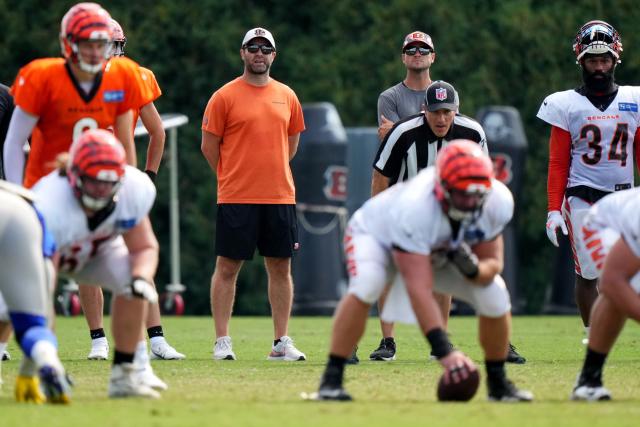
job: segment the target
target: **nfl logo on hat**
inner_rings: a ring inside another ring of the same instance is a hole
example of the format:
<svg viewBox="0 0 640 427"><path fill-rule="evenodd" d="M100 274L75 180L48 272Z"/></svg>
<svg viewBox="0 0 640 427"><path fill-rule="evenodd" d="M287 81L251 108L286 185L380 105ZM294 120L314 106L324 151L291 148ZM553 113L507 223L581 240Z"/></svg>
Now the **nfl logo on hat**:
<svg viewBox="0 0 640 427"><path fill-rule="evenodd" d="M446 99L447 97L447 90L444 88L437 88L435 91L435 96L437 100L442 101Z"/></svg>

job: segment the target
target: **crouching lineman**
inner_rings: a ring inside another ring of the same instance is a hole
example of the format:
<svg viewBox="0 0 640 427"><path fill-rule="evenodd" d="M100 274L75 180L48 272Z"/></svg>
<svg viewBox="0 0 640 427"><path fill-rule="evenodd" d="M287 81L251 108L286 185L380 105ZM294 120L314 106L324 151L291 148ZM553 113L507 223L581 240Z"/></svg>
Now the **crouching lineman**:
<svg viewBox="0 0 640 427"><path fill-rule="evenodd" d="M155 199L155 187L146 174L126 164L124 149L114 135L106 130L94 129L85 132L72 143L66 167L45 176L33 188L37 198L36 207L42 213L58 247L57 272L84 284L101 285L114 293L112 309L112 330L114 337L115 349L108 394L111 398L135 396L157 398L159 394L155 389L166 389L167 385L154 375L147 359L146 364L134 364L134 355L139 342L144 339L143 329L149 302L156 303L158 296L152 284L158 261L158 244L147 216Z"/></svg>
<svg viewBox="0 0 640 427"><path fill-rule="evenodd" d="M595 268L599 276L599 293L591 312L591 326L588 339L588 345L583 367L571 396L572 400L598 401L611 399L611 393L603 386L602 372L606 359L624 325L627 317L640 322L640 224L638 212L640 212L640 189L636 188L619 192L606 196L591 207L584 221L581 231L581 245L589 255L589 261Z"/></svg>
<svg viewBox="0 0 640 427"><path fill-rule="evenodd" d="M0 292L0 319L10 319L14 329L16 340L25 356L16 381L15 394L17 401L41 403L70 403L70 385L63 367L58 357L56 337L47 326L47 319L51 305L49 288L52 270L50 257L54 250L54 245L40 217L31 204L33 194L27 190L0 180Z"/></svg>
<svg viewBox="0 0 640 427"><path fill-rule="evenodd" d="M346 361L363 334L369 308L382 294L389 275L400 274L403 280L396 280L391 287L382 315L384 321L417 321L445 371L446 381L458 382L476 368L472 361L461 352L453 349L443 328L442 315L432 295L433 290L454 296L471 304L479 314L479 338L485 354L489 399L499 401L531 401L533 394L518 389L507 379L504 365L507 357L510 327L510 298L500 274L503 266L503 244L501 232L513 214L513 199L508 189L493 178L492 163L475 142L457 139L442 149L434 167L426 168L410 181L398 184L371 199L352 216L345 238L345 251L350 279L348 293L342 300L335 315L329 358L317 393L311 396L320 400L352 400L343 387L343 372ZM404 313L416 313L411 320Z"/></svg>

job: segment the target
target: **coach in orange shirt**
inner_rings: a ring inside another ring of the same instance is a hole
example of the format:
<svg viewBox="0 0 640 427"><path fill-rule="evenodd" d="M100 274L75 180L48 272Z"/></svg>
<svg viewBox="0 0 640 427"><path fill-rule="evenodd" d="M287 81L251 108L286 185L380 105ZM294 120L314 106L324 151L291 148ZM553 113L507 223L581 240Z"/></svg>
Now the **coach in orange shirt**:
<svg viewBox="0 0 640 427"><path fill-rule="evenodd" d="M268 292L274 326L274 341L268 360L298 361L307 359L303 352L297 350L288 334L288 324L292 303L293 290L291 274L291 258L297 247L297 223L295 209L295 189L289 163L296 153L300 134L304 129L302 108L293 90L269 76L269 70L276 56L276 43L271 33L264 28L254 28L247 32L242 42L240 56L245 65L243 74L225 85L213 94L208 103L203 117L201 150L218 180L218 207L216 229L216 265L211 284L211 302L216 332L213 358L220 360L235 360L228 328L234 300L237 275L244 261L252 259L256 248L265 258L265 264L268 275Z"/></svg>

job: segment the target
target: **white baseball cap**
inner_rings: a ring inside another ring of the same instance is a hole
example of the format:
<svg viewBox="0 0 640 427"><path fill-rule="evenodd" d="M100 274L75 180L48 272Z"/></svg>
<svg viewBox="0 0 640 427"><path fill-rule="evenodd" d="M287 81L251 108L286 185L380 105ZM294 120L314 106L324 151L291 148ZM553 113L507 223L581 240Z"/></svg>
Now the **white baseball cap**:
<svg viewBox="0 0 640 427"><path fill-rule="evenodd" d="M275 50L276 46L275 41L273 36L270 31L260 27L258 27L250 30L246 33L244 37L242 43L242 47L249 43L252 39L257 38L263 38L267 40Z"/></svg>

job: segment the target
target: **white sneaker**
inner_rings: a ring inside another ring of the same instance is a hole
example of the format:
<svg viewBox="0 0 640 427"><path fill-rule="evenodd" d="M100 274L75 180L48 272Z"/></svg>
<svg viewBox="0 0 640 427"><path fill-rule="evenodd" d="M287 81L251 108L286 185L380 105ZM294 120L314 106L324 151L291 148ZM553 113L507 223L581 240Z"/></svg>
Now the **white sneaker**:
<svg viewBox="0 0 640 427"><path fill-rule="evenodd" d="M124 363L112 366L108 390L108 394L110 398L116 398L139 397L158 399L160 394L147 385L140 382L135 378L135 369L132 363Z"/></svg>
<svg viewBox="0 0 640 427"><path fill-rule="evenodd" d="M218 360L236 360L236 356L232 349L232 344L231 337L227 336L224 336L216 339L213 352L213 359Z"/></svg>
<svg viewBox="0 0 640 427"><path fill-rule="evenodd" d="M168 385L158 377L155 374L150 364L147 364L143 366L137 367L135 372L134 377L138 382L146 386L158 391L164 391L168 389Z"/></svg>
<svg viewBox="0 0 640 427"><path fill-rule="evenodd" d="M86 359L93 360L108 360L109 350L109 345L106 337L100 337L102 338L92 339L92 345L91 350Z"/></svg>
<svg viewBox="0 0 640 427"><path fill-rule="evenodd" d="M272 352L268 355L267 360L278 361L302 361L306 360L305 354L300 351L294 346L293 341L290 337L286 336L282 336L279 343L272 347Z"/></svg>
<svg viewBox="0 0 640 427"><path fill-rule="evenodd" d="M159 340L151 339L151 351L150 358L156 360L182 360L186 358L186 356L178 351L170 345L168 343L166 340Z"/></svg>
<svg viewBox="0 0 640 427"><path fill-rule="evenodd" d="M585 385L575 387L570 397L571 400L592 401L598 401L611 400L611 394L607 388L601 386L592 387Z"/></svg>
<svg viewBox="0 0 640 427"><path fill-rule="evenodd" d="M2 356L1 360L3 361L7 361L11 360L11 358L10 353L6 350L4 350L2 354Z"/></svg>

